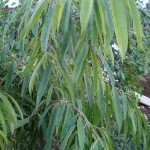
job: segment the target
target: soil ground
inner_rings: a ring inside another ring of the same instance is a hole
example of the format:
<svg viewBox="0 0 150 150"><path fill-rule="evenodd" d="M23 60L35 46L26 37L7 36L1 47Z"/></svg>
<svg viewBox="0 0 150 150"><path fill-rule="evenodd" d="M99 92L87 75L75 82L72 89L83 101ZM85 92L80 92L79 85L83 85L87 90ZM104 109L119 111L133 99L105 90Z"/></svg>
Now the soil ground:
<svg viewBox="0 0 150 150"><path fill-rule="evenodd" d="M144 88L143 95L144 95L150 98L150 76L146 75L143 75L144 79L145 80L140 81L140 83Z"/></svg>
<svg viewBox="0 0 150 150"><path fill-rule="evenodd" d="M144 79L145 80L140 81L140 83L144 88L143 95L144 95L150 98L150 76L146 75L143 75ZM141 103L140 105L141 111L146 115L149 123L150 123L150 107L142 105Z"/></svg>

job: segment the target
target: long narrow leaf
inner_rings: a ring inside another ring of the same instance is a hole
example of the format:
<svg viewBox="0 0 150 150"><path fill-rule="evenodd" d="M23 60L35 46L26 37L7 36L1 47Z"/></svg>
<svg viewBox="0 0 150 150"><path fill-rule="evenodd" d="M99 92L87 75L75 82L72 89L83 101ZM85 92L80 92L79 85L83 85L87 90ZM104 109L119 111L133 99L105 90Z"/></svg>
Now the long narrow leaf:
<svg viewBox="0 0 150 150"><path fill-rule="evenodd" d="M125 7L122 0L110 0L111 4L112 11L114 24L115 32L119 48L122 59L122 61L127 50L128 42L128 37L127 22L127 18L126 14Z"/></svg>
<svg viewBox="0 0 150 150"><path fill-rule="evenodd" d="M93 6L93 1L95 0L88 0L90 1L85 0L81 0L81 6L80 15L80 19L82 31L84 31L87 26L88 23L90 18Z"/></svg>
<svg viewBox="0 0 150 150"><path fill-rule="evenodd" d="M36 108L37 107L41 99L44 94L45 90L46 90L49 79L51 72L52 67L50 63L45 70L41 81L39 87L37 94L36 104Z"/></svg>

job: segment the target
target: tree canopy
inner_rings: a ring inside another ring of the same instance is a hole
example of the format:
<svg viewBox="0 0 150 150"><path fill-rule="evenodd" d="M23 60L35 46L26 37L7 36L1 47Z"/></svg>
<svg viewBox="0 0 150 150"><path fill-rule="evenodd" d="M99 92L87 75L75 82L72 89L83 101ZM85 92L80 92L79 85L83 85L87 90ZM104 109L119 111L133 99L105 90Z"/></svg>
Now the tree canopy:
<svg viewBox="0 0 150 150"><path fill-rule="evenodd" d="M42 149L46 150L58 147L62 150L68 149L91 150L102 149L109 150L113 149L112 140L110 135L112 126L116 125L119 133L124 135L124 141L132 134L135 147L136 149L142 140L144 141L144 149L148 149L150 142L150 135L145 117L138 108L138 98L127 88L123 88L124 85L118 86L114 74L113 69L116 63L116 56L120 59L119 63L124 64L126 54L130 49L130 38L134 39L137 46L143 53L146 50L142 43L143 32L139 13L136 5L135 0L39 0L22 0L20 6L15 9L8 12L0 12L2 33L1 31L0 54L0 104L0 145L2 149L8 148L21 149ZM112 47L114 40L119 48L116 55ZM132 50L136 53L136 49Z"/></svg>

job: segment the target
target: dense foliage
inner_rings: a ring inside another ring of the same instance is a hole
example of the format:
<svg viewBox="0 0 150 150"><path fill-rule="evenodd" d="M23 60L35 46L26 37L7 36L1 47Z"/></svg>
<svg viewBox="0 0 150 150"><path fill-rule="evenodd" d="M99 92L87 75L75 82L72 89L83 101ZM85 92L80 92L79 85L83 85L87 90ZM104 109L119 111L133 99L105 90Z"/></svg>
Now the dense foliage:
<svg viewBox="0 0 150 150"><path fill-rule="evenodd" d="M128 71L134 62L136 65L134 71L140 66L138 58L145 59L145 55L148 51L145 44L147 41L142 45L142 28L138 11L134 0L89 0L59 0L55 1L47 0L43 0L39 1L35 0L24 0L19 7L14 10L4 11L0 11L0 16L1 20L0 25L1 30L0 35L2 40L0 42L0 104L0 143L1 149L29 149L57 149L58 147L62 150L67 149L85 149L90 150L113 149L111 132L112 126L116 126L117 133L123 136L123 140L127 142L132 135L135 150L143 140L143 149L148 149L150 145L150 136L145 117L138 108L138 100L132 93L135 88L135 82L131 82L135 72ZM115 42L119 47L119 51L115 51L110 45ZM142 69L150 62L142 63ZM124 74L126 79L123 80ZM130 79L129 74L132 74Z"/></svg>

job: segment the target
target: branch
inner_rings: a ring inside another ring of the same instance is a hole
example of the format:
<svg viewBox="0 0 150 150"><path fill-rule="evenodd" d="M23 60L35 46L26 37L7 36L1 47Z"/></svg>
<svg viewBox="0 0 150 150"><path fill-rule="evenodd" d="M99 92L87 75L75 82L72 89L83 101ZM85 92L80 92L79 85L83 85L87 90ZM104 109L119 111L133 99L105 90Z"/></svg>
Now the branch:
<svg viewBox="0 0 150 150"><path fill-rule="evenodd" d="M13 10L13 8L0 8L0 11L6 11Z"/></svg>
<svg viewBox="0 0 150 150"><path fill-rule="evenodd" d="M11 54L8 54L8 57L9 55L12 59L13 58L21 64L25 66L27 66L27 64L22 61Z"/></svg>

